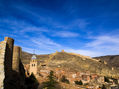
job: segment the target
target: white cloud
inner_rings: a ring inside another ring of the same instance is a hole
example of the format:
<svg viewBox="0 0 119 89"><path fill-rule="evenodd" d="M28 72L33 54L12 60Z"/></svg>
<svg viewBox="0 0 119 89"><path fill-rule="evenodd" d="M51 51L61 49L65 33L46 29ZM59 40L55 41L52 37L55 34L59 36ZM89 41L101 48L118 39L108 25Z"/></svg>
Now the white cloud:
<svg viewBox="0 0 119 89"><path fill-rule="evenodd" d="M52 36L63 37L76 37L80 35L77 33L66 31L59 31L55 32Z"/></svg>
<svg viewBox="0 0 119 89"><path fill-rule="evenodd" d="M84 19L76 19L72 21L71 21L67 24L64 25L63 23L63 25L58 23L58 21L56 24L56 21L53 25L57 28L60 28L66 30L67 28L67 30L75 28L79 28L78 29L80 28L80 30L83 29L85 29L87 26L88 25L91 23Z"/></svg>
<svg viewBox="0 0 119 89"><path fill-rule="evenodd" d="M49 50L56 50L60 48L61 48L63 47L59 44L58 44L50 39L46 37L42 36L41 36L37 38L32 38L31 40L33 44L34 42L35 46L36 44L38 48L46 50L46 49Z"/></svg>
<svg viewBox="0 0 119 89"><path fill-rule="evenodd" d="M33 48L23 47L22 46L22 51L27 51L25 52L33 53L34 49Z"/></svg>
<svg viewBox="0 0 119 89"><path fill-rule="evenodd" d="M37 49L35 50L39 51L37 50L44 50L46 53L51 53L57 51L55 50L60 51L63 49L67 52L71 52L76 53L87 56L91 56L92 57L102 55L102 53L100 52L98 52L95 50L96 51L84 49L75 49L68 47L66 47L57 43L50 39L46 37L42 36L37 38L33 38L31 39L32 45L33 43L35 47L36 45ZM44 51L40 52L40 54L43 54L41 53Z"/></svg>
<svg viewBox="0 0 119 89"><path fill-rule="evenodd" d="M93 41L86 44L87 47L95 47L95 48L99 46L106 46L104 45L109 46L119 45L119 38L115 36L116 37L112 36L98 36L96 37L91 38L93 39Z"/></svg>
<svg viewBox="0 0 119 89"><path fill-rule="evenodd" d="M101 52L93 51L94 50L90 51L92 50L79 49L65 49L66 52L70 52L80 54L86 56L91 56L92 57L102 55L102 53Z"/></svg>
<svg viewBox="0 0 119 89"><path fill-rule="evenodd" d="M92 37L92 39L93 41L87 43L86 46L88 49L95 50L95 51L103 53L101 54L104 55L114 55L119 54L119 38L116 34L115 36L105 35L106 36L102 36Z"/></svg>
<svg viewBox="0 0 119 89"><path fill-rule="evenodd" d="M118 44L119 46L119 41L118 37L106 36L101 36L95 37L94 36L93 41L89 42L85 44L84 43L84 48L78 49L75 48L74 50L74 47L68 47L68 46L66 47L62 45L55 42L49 38L48 38L44 36L40 36L40 37L30 39L31 43L35 46L33 47L37 47L36 49L37 53L41 53L39 54L46 53L51 53L57 51L55 50L60 51L63 49L67 52L71 52L80 54L85 56L89 56L93 57L98 56L109 55L118 54L119 52L119 48Z"/></svg>
<svg viewBox="0 0 119 89"><path fill-rule="evenodd" d="M33 54L35 51L35 54L49 54L51 52L40 50L37 49L39 48L32 48L26 47L22 47L22 51L23 51Z"/></svg>
<svg viewBox="0 0 119 89"><path fill-rule="evenodd" d="M29 32L48 32L47 28L40 27L30 26L28 27L24 27L23 30L22 28L20 32L22 33Z"/></svg>
<svg viewBox="0 0 119 89"><path fill-rule="evenodd" d="M78 20L74 21L74 25L75 24L81 29L82 29L86 28L89 23L90 25L90 23L83 19L76 19Z"/></svg>

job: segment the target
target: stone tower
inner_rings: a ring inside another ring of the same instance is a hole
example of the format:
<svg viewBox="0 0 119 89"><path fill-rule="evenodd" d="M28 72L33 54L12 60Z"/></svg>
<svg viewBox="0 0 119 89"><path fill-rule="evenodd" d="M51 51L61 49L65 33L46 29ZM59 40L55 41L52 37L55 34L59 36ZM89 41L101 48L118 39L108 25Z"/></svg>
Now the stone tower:
<svg viewBox="0 0 119 89"><path fill-rule="evenodd" d="M21 59L21 47L17 46L14 46L13 51L13 55L12 68L14 71L19 72L19 63Z"/></svg>
<svg viewBox="0 0 119 89"><path fill-rule="evenodd" d="M35 76L37 73L37 62L36 55L34 54L31 59L30 62L30 72L29 70L31 76L32 72Z"/></svg>
<svg viewBox="0 0 119 89"><path fill-rule="evenodd" d="M7 73L10 72L12 69L12 63L13 51L14 43L14 39L13 39L9 37L5 37L4 41L6 41L6 48L5 52L6 50L5 57L5 61L4 59L5 63L4 61L5 69L6 76L10 74Z"/></svg>

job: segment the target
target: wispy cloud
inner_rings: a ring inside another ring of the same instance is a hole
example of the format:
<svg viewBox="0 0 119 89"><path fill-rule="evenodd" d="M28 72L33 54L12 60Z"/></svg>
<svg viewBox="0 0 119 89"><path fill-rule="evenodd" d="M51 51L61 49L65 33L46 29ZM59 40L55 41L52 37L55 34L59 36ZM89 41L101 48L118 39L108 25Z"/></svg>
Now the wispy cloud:
<svg viewBox="0 0 119 89"><path fill-rule="evenodd" d="M68 52L80 54L85 56L89 56L92 57L102 55L102 53L100 52L95 51L97 50L93 51L95 50L83 49L67 49L64 51Z"/></svg>
<svg viewBox="0 0 119 89"><path fill-rule="evenodd" d="M48 29L43 27L30 26L29 27L25 27L19 31L22 33L29 32L48 32Z"/></svg>
<svg viewBox="0 0 119 89"><path fill-rule="evenodd" d="M34 49L33 48L23 47L22 46L22 51L27 51L25 52L33 53Z"/></svg>
<svg viewBox="0 0 119 89"><path fill-rule="evenodd" d="M28 23L25 21L14 18L3 18L5 19L1 19L0 23L0 27L4 27L4 31L6 27L6 30L9 29L10 33L9 35L14 34L18 36L19 35L21 35L25 37L27 35L25 33L29 32L33 33L37 33L35 34L43 32L47 32L50 30L48 28L44 27L36 26L32 24ZM8 34L8 33L9 32L5 33ZM5 25L7 26L4 26Z"/></svg>
<svg viewBox="0 0 119 89"><path fill-rule="evenodd" d="M118 54L119 52L118 48L119 50L119 45L118 47L119 43L119 36L115 34L115 36L105 35L101 36L91 37L92 41L89 42L85 44L88 49L97 50L95 51L99 52L97 51L102 52L102 55L109 55Z"/></svg>
<svg viewBox="0 0 119 89"><path fill-rule="evenodd" d="M105 46L103 47L108 46L114 46L115 44L115 46L119 44L119 39L117 35L117 37L115 36L99 36L91 38L93 39L93 41L86 44L87 47L95 47L95 48L99 46L103 46L101 47ZM107 46L107 44L108 44L108 45Z"/></svg>
<svg viewBox="0 0 119 89"><path fill-rule="evenodd" d="M83 47L82 45L83 48L79 49L67 49L67 51L81 54L93 57L97 56L112 55L118 55L119 53L119 37L116 33L115 36L113 35L114 36L110 35L102 35L98 36L88 37L92 40L86 43L85 42Z"/></svg>
<svg viewBox="0 0 119 89"><path fill-rule="evenodd" d="M91 23L84 19L78 19L74 21L73 24L81 29L84 29Z"/></svg>
<svg viewBox="0 0 119 89"><path fill-rule="evenodd" d="M32 38L31 41L32 45L33 43L35 47L38 47L35 49L37 53L38 54L42 54L43 51L41 50L47 51L44 53L49 53L47 54L57 51L61 51L63 48L66 52L70 52L79 54L87 56L93 56L91 57L101 55L102 53L91 50L83 49L74 49L67 46L67 47L64 46L55 42L49 38L42 36L37 38ZM24 48L24 50L28 50L28 53L30 50L34 50L33 49L30 49Z"/></svg>
<svg viewBox="0 0 119 89"><path fill-rule="evenodd" d="M27 5L27 7L26 6L23 6L22 7L18 5L16 6L16 5L14 5L14 8L16 8L18 10L28 15L28 17L32 17L32 18L28 18L31 19L33 22L38 23L38 24L43 23L47 25L49 25L52 26L53 28L59 28L63 30L66 30L66 29L69 30L69 29L72 29L76 27L76 28L83 29L86 28L91 23L87 21L86 19L79 19L79 18L78 19L71 20L68 23L64 24L58 20L55 19L60 15L58 15L56 17L54 16L55 13L52 12L48 10L40 8L40 11L44 13L43 15L42 14L39 14L40 13L33 10L33 8L31 9L31 7ZM48 15L46 14L48 12L50 13L50 12L53 13L53 15ZM44 17L44 14L46 14ZM35 8L34 8L35 9ZM61 19L62 19L62 18Z"/></svg>
<svg viewBox="0 0 119 89"><path fill-rule="evenodd" d="M88 27L88 25L91 23L89 22L85 19L75 19L69 22L69 23L64 25L63 23L63 25L59 23L54 23L54 25L56 28L60 28L66 30L74 30L72 29L77 28L79 30L83 30Z"/></svg>
<svg viewBox="0 0 119 89"><path fill-rule="evenodd" d="M33 43L35 48L36 46L35 50L36 49L37 54L41 54L44 52L41 50L44 50L46 54L47 52L48 54L57 51L55 50L60 51L63 49L67 52L71 52L83 55L88 56L93 56L91 57L96 56L102 55L102 53L100 52L95 51L97 50L93 51L95 50L81 49L75 49L67 46L67 47L57 43L52 40L51 39L44 36L41 36L37 38L32 38L31 41L32 45ZM27 50L26 48L25 50ZM29 52L29 49L28 50Z"/></svg>
<svg viewBox="0 0 119 89"><path fill-rule="evenodd" d="M69 37L67 38L71 37L75 37L79 36L79 34L74 32L66 31L55 31L57 32L53 32L55 33L51 35L53 36L62 37Z"/></svg>
<svg viewBox="0 0 119 89"><path fill-rule="evenodd" d="M109 55L118 54L119 52L118 48L119 50L118 44L119 46L119 39L117 38L115 38L115 39L109 36L103 36L95 37L96 40L89 42L85 44L84 43L84 48L77 49L73 47L68 47L67 45L67 47L58 43L47 37L43 36L38 36L40 37L35 38L37 37L29 39L30 43L32 43L33 47L23 46L23 50L28 52L32 53L35 48L37 54L49 54L55 52L57 49L57 51L61 51L63 48L66 52L70 52L79 54L87 56L95 57L96 56Z"/></svg>
<svg viewBox="0 0 119 89"><path fill-rule="evenodd" d="M58 49L63 47L59 44L58 44L52 40L44 36L40 36L37 38L32 38L31 40L33 44L34 42L35 46L36 44L38 48L46 50L46 49L49 50L58 50Z"/></svg>

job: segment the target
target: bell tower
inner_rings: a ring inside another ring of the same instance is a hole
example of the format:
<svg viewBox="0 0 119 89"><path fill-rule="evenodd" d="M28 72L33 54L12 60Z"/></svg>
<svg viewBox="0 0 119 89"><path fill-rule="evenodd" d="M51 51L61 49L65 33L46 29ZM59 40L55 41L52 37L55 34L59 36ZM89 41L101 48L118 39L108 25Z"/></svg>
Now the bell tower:
<svg viewBox="0 0 119 89"><path fill-rule="evenodd" d="M37 73L37 59L35 54L34 53L30 61L30 72L29 70L31 76L32 72L35 76Z"/></svg>

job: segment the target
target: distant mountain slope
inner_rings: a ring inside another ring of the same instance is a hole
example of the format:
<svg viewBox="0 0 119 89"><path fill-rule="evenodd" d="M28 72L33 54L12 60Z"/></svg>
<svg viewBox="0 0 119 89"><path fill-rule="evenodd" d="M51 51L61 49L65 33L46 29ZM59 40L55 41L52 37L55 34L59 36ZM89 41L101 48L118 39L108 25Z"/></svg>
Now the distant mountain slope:
<svg viewBox="0 0 119 89"><path fill-rule="evenodd" d="M28 64L29 63L31 58L33 54L28 53L26 52L22 52L22 61L24 64ZM40 61L41 60L45 60L49 59L49 55L47 54L45 55L36 55L38 60Z"/></svg>
<svg viewBox="0 0 119 89"><path fill-rule="evenodd" d="M22 51L22 61L24 64L28 64L32 56L32 54Z"/></svg>
<svg viewBox="0 0 119 89"><path fill-rule="evenodd" d="M81 55L78 56L74 54L63 52L58 52L53 54L52 54L48 57L50 58L48 64L48 66L53 67L57 67L59 66L63 68L68 68L70 70L83 72L88 71L92 73L94 73L105 76L119 76L119 70L115 69L113 71L112 67L108 66L108 65L96 60L96 59L89 58L86 56L81 56L83 55L79 56Z"/></svg>
<svg viewBox="0 0 119 89"><path fill-rule="evenodd" d="M48 62L47 63L46 62L47 66L51 67L55 67L55 68L59 67L63 68L67 68L72 71L83 72L89 71L89 72L98 74L104 76L110 76L110 77L112 76L119 77L119 69L118 71L115 67L114 70L111 66L104 63L100 61L99 61L96 59L85 56L80 55L78 54L63 52L56 52L56 53L44 55L37 55L38 63L38 64L42 61ZM26 63L28 64L32 56L33 55L25 52L23 52L22 55L22 61L25 65Z"/></svg>
<svg viewBox="0 0 119 89"><path fill-rule="evenodd" d="M119 68L119 55L110 55L106 56L94 57L96 59L100 59L107 62L107 64L114 67Z"/></svg>

